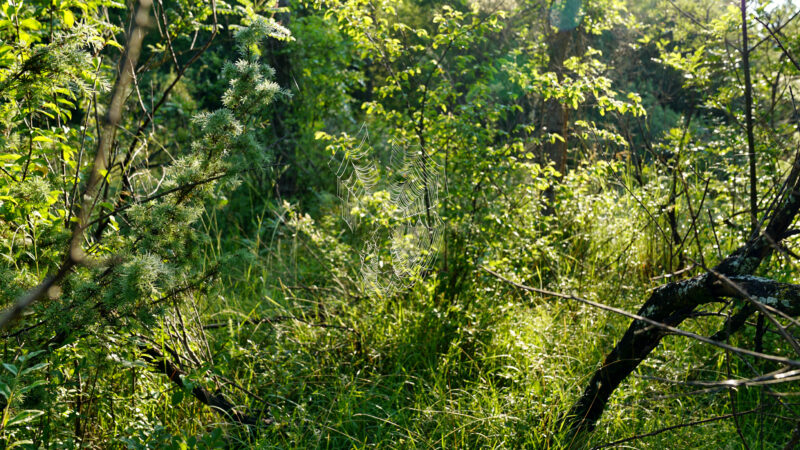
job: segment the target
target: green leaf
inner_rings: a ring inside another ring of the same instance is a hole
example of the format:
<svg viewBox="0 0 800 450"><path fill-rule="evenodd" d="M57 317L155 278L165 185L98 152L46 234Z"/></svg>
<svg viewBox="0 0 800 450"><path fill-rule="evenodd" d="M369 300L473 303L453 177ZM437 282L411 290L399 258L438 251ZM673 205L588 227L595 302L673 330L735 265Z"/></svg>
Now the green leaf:
<svg viewBox="0 0 800 450"><path fill-rule="evenodd" d="M2 395L6 400L7 401L9 400L12 394L12 392L10 388L6 383L0 382L0 395Z"/></svg>
<svg viewBox="0 0 800 450"><path fill-rule="evenodd" d="M62 11L62 17L65 24L69 29L73 26L75 19L74 14L68 9L66 9Z"/></svg>
<svg viewBox="0 0 800 450"><path fill-rule="evenodd" d="M22 370L21 375L24 375L34 371L39 370L45 367L50 363L40 363Z"/></svg>
<svg viewBox="0 0 800 450"><path fill-rule="evenodd" d="M21 412L8 421L6 426L8 427L25 423L30 421L44 414L44 411L38 410L26 410Z"/></svg>
<svg viewBox="0 0 800 450"><path fill-rule="evenodd" d="M21 28L32 30L37 30L41 29L42 25L40 22L33 18L29 18L22 20L18 23Z"/></svg>
<svg viewBox="0 0 800 450"><path fill-rule="evenodd" d="M38 387L47 384L46 380L40 379L39 379L30 384L23 387L19 389L19 394L24 394Z"/></svg>
<svg viewBox="0 0 800 450"><path fill-rule="evenodd" d="M5 368L15 376L17 376L19 371L17 367L11 364L7 363L2 363L3 367Z"/></svg>
<svg viewBox="0 0 800 450"><path fill-rule="evenodd" d="M19 357L19 361L21 362L25 362L30 359L41 354L45 352L45 350L38 350L26 354Z"/></svg>
<svg viewBox="0 0 800 450"><path fill-rule="evenodd" d="M109 40L105 42L105 44L117 48L121 50L124 50L124 46L113 40Z"/></svg>

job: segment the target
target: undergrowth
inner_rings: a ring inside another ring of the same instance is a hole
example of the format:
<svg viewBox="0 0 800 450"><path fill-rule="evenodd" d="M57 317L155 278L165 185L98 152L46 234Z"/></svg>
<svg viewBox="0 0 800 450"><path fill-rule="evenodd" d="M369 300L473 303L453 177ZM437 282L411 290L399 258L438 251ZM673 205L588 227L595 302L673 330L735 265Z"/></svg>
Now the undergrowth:
<svg viewBox="0 0 800 450"><path fill-rule="evenodd" d="M459 295L450 298L442 288L450 274L440 269L408 290L386 297L359 291L357 255L346 243L340 223L333 203L316 221L289 204L269 206L250 220L254 236L223 234L214 211L207 218L208 230L219 235L208 254L235 247L241 256L219 285L225 286L196 300L205 322L226 324L205 333L216 362L227 369L223 375L265 401L276 424L258 435L236 436L248 445L266 448L559 448L593 446L692 421L731 413L731 395L739 412L749 410L763 400L763 392L746 388L709 390L677 384L691 379L714 380L748 375L744 362L682 337L668 337L639 370L618 389L596 431L587 438L571 436L560 427L560 419L581 392L590 375L628 325L628 319L565 300L529 295L500 282L480 268L484 265L503 271L509 250L533 263L505 275L530 285L575 294L635 312L651 288L665 282L654 275L663 270L664 250L653 246L653 226L647 213L622 192L607 166L578 170L565 181L556 218L543 216L534 202L511 227L526 235L532 247L490 248L471 269ZM738 417L739 430L731 419L676 429L631 442L637 448L675 448L688 441L696 448L737 448L740 430L750 442L776 443L786 439L779 406ZM556 236L539 234L529 221L557 219L563 226ZM197 410L165 408L162 423L186 424L184 414ZM722 318L715 322L686 322L685 329L708 335L721 325ZM209 429L208 421L198 421L195 435ZM166 389L165 380L152 379L154 389ZM255 399L241 392L244 403ZM746 333L737 339L753 339Z"/></svg>

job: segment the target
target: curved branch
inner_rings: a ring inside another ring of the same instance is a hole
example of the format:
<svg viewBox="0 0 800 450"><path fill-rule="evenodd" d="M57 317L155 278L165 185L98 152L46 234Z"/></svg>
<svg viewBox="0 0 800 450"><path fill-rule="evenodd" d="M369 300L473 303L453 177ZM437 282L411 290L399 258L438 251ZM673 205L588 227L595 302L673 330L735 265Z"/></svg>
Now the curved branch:
<svg viewBox="0 0 800 450"><path fill-rule="evenodd" d="M21 297L9 308L4 311L0 317L0 329L5 328L20 316L31 305L45 296L50 289L58 285L74 266L83 262L85 255L81 248L81 241L92 211L95 206L100 183L104 178L116 128L120 121L127 91L133 79L133 72L138 60L145 33L149 20L149 9L153 0L139 0L139 7L135 14L134 26L131 30L127 44L118 64L119 74L115 83L107 113L104 117L97 150L88 182L81 196L82 202L78 217L78 221L73 228L68 251L64 261L54 276L48 277Z"/></svg>
<svg viewBox="0 0 800 450"><path fill-rule="evenodd" d="M231 418L240 425L254 426L259 425L270 425L274 423L274 420L270 418L257 416L241 412L237 406L232 403L220 392L212 393L200 385L196 385L191 388L192 395L199 401L219 413ZM152 368L159 373L167 376L180 389L187 390L188 387L183 380L185 373L174 363L170 360L159 350L153 347L148 346L141 342L139 346Z"/></svg>
<svg viewBox="0 0 800 450"><path fill-rule="evenodd" d="M607 355L601 367L596 370L582 395L571 409L566 418L574 431L591 430L601 416L610 397L622 381L655 349L666 334L663 328L653 327L650 322L676 327L692 314L698 306L715 300L720 296L731 296L730 288L719 281L721 275L749 285L747 292L757 292L790 295L796 295L798 291L784 292L786 285L754 277L736 278L752 274L765 258L772 253L785 235L800 210L800 152L795 158L792 169L786 179L781 194L775 203L766 226L760 234L754 233L750 240L722 261L710 271L683 281L671 283L656 289L640 309L638 315L648 320L635 319L612 351ZM793 297L786 301L768 305L793 311L800 306L800 297ZM778 298L770 295L763 298Z"/></svg>

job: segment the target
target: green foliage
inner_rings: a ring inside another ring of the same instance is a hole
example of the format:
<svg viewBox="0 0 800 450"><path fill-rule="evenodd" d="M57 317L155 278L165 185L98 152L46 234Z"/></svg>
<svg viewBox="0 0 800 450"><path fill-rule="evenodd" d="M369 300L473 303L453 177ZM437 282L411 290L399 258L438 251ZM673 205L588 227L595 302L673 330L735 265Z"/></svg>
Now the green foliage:
<svg viewBox="0 0 800 450"><path fill-rule="evenodd" d="M33 340L37 357L91 333L127 333L156 328L167 300L177 303L180 294L217 270L194 255L206 237L194 227L207 205L214 205L256 157L267 161L256 132L264 125L260 111L283 91L271 79L275 71L259 62L257 44L267 37L288 39L288 31L271 19L252 13L235 36L241 60L226 67L222 75L230 84L223 96L221 110L195 114L192 144L163 153L148 146L160 140L164 129L145 136L119 134L101 176L100 197L91 202L80 202L98 149L99 129L105 125L96 109L103 108L104 92L117 76L105 60L119 55L112 35L120 29L97 20L106 3L81 3L84 18L77 24L68 9L74 4L53 4L49 8L6 5L4 12L10 19L2 27L11 59L0 72L4 102L2 122L4 148L0 186L0 241L4 250L2 299L6 306L62 266L79 251L92 261L69 271L62 281L46 290L50 301L36 303L19 330ZM27 369L7 362L4 367L16 377L4 385L4 439L38 441L43 437L27 424L45 414L49 430L61 428L68 416L52 415L60 397L32 399L29 403L43 409L20 409L20 396L41 382L26 384L28 372L45 366L40 362ZM6 346L5 357L24 362L26 345ZM123 117L122 126L146 131L133 112ZM168 50L152 47L144 55L173 54L172 42ZM203 21L215 13L202 4L197 16ZM143 108L139 83L148 78L144 71L133 87ZM79 220L79 208L88 208L86 228ZM51 20L49 30L37 25L45 16ZM192 23L196 33L209 28L200 22ZM164 10L156 8L157 20L168 20ZM63 28L56 27L55 16L64 18ZM69 242L77 234L80 250ZM86 431L76 424L76 434ZM90 349L80 344L81 354ZM78 407L76 423L81 421Z"/></svg>
<svg viewBox="0 0 800 450"><path fill-rule="evenodd" d="M24 434L24 429L29 426L30 422L44 414L44 411L32 409L24 409L20 408L27 394L46 384L46 380L35 375L41 375L40 371L48 366L47 362L30 365L29 362L44 351L39 350L21 355L12 363L3 363L3 374L0 378L0 394L3 398L5 405L0 426L2 433L0 439L7 449L26 444L33 444L30 440L21 440L17 437Z"/></svg>
<svg viewBox="0 0 800 450"><path fill-rule="evenodd" d="M3 351L0 373L0 438L4 447L251 448L570 448L592 446L680 423L763 407L763 412L645 437L631 445L661 449L682 441L699 448L734 447L742 439L777 447L790 437L795 405L773 403L759 386L697 391L680 383L749 377L773 369L668 335L635 375L620 385L593 435L570 436L559 421L629 323L626 319L565 300L524 293L488 274L490 270L518 283L584 297L633 312L656 286L712 266L750 236L747 162L739 52L741 12L725 2L588 0L482 0L453 2L396 0L200 1L154 2L134 81L126 91L95 199L84 199L118 75L136 5L106 0L34 1L0 4L0 303L7 308L77 255L86 255L12 326L2 331ZM791 6L751 2L751 45L759 207L766 209L780 187L798 140L793 92L799 71L755 18L775 26L792 16ZM708 304L681 327L710 336L742 302ZM797 283L792 239L762 270L780 281ZM548 163L545 147L564 141L569 160L564 174ZM789 21L781 31L787 51L798 52L797 24ZM545 130L549 104L564 114L566 130ZM790 356L786 344L767 332L762 350ZM747 348L758 333L748 324L730 342ZM235 406L230 411L206 405L210 394ZM362 175L343 196L342 179L360 169ZM561 63L553 50L559 37L569 35ZM796 395L796 385L780 385L778 395ZM152 348L173 364L153 361ZM242 425L241 416L256 417L255 426ZM427 238L441 224L442 237Z"/></svg>

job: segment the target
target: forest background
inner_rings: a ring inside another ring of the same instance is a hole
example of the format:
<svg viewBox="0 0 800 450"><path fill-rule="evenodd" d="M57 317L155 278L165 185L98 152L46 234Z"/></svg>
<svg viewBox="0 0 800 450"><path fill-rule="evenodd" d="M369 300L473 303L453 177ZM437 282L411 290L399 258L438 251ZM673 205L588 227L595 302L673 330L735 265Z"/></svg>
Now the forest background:
<svg viewBox="0 0 800 450"><path fill-rule="evenodd" d="M800 115L795 98L800 74L800 7L789 1L669 0L141 0L11 0L0 4L0 335L0 440L4 448L575 448L614 446L645 448L793 448L800 440L800 343L795 336L800 306L796 217L800 208Z"/></svg>

